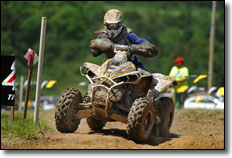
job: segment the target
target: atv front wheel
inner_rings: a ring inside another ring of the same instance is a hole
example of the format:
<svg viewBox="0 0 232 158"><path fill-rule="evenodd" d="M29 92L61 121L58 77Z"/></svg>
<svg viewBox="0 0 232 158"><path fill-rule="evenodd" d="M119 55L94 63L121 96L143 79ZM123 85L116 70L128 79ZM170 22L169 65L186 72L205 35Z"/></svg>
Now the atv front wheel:
<svg viewBox="0 0 232 158"><path fill-rule="evenodd" d="M170 135L170 131L169 133L173 120L174 116L174 104L172 100L172 99L165 97L160 99L161 103L161 107L160 105L158 114L159 115L161 119L161 121L159 125L160 136L164 137L168 137Z"/></svg>
<svg viewBox="0 0 232 158"><path fill-rule="evenodd" d="M81 93L77 90L73 88L69 88L63 92L58 101L57 108L55 114L56 127L59 132L64 133L71 133L75 132L78 127L78 126L80 123L80 119L75 119L74 117L77 112L78 114L79 109L77 105L77 103L81 103L82 102L82 98Z"/></svg>
<svg viewBox="0 0 232 158"><path fill-rule="evenodd" d="M133 104L128 115L127 129L126 133L127 132L129 139L140 142L144 142L149 136L151 134L152 128L154 124L154 106L148 102L145 98L138 98L140 99L136 99Z"/></svg>
<svg viewBox="0 0 232 158"><path fill-rule="evenodd" d="M100 130L105 126L106 122L107 121L101 120L97 120L93 117L89 117L88 119L87 117L87 121L89 128L91 128L93 130Z"/></svg>

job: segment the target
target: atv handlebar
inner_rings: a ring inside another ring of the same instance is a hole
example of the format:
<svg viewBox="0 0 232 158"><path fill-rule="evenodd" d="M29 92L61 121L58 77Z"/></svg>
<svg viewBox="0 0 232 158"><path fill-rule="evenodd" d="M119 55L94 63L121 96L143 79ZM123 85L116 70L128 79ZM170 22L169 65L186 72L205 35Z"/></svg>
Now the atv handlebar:
<svg viewBox="0 0 232 158"><path fill-rule="evenodd" d="M113 46L113 50L115 54L118 52L125 52L123 53L127 54L128 58L130 55L130 47L126 45L124 45L114 44Z"/></svg>
<svg viewBox="0 0 232 158"><path fill-rule="evenodd" d="M127 51L128 53L129 49L129 46L125 45L114 44L113 47L115 52L116 51Z"/></svg>

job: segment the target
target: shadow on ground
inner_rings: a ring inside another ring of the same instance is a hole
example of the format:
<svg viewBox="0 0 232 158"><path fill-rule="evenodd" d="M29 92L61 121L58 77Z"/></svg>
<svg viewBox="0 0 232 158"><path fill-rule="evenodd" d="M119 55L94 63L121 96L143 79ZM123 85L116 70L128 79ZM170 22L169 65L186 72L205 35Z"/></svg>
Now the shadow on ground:
<svg viewBox="0 0 232 158"><path fill-rule="evenodd" d="M144 144L151 145L155 146L168 141L173 139L174 138L179 138L179 135L177 135L173 133L171 133L169 137L157 137L152 135L150 136L149 137L146 142L142 143L136 142L134 140L135 143L140 144ZM112 129L104 129L95 131L91 131L87 134L97 134L108 135L122 137L126 139L128 139L126 132L126 130L118 129L114 128Z"/></svg>
<svg viewBox="0 0 232 158"><path fill-rule="evenodd" d="M87 134L94 134L98 133L99 134L106 135L117 136L122 137L127 139L127 137L126 130L119 129L113 128L111 129L105 129L93 131L91 131Z"/></svg>
<svg viewBox="0 0 232 158"><path fill-rule="evenodd" d="M146 144L147 144L151 145L156 146L162 143L172 140L174 138L179 138L179 135L177 135L173 133L171 133L169 137L157 137L152 135L149 137L145 143Z"/></svg>

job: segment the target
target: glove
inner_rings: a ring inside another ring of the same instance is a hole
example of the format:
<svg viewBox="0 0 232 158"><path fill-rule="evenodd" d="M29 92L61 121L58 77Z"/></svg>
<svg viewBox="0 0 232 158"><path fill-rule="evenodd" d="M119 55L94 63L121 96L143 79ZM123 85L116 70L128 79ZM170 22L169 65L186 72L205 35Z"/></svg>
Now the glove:
<svg viewBox="0 0 232 158"><path fill-rule="evenodd" d="M99 56L100 54L101 56L101 52L97 52L96 50L92 49L91 48L92 55L95 57Z"/></svg>
<svg viewBox="0 0 232 158"><path fill-rule="evenodd" d="M175 86L179 83L175 80L172 82L173 86Z"/></svg>

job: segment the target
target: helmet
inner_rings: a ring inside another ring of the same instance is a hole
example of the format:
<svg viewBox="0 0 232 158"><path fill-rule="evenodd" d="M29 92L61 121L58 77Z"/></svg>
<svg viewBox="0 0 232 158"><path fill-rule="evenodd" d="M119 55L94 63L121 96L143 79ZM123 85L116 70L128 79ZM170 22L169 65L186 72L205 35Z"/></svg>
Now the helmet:
<svg viewBox="0 0 232 158"><path fill-rule="evenodd" d="M121 12L119 10L115 9L110 9L112 10L108 10L105 14L104 19L104 24L107 23L120 23L118 22L122 23L123 21L123 16Z"/></svg>
<svg viewBox="0 0 232 158"><path fill-rule="evenodd" d="M123 16L121 12L119 10L115 9L110 9L112 10L108 10L105 14L104 19L104 23L107 33L108 34L110 38L114 38L122 31L123 25Z"/></svg>

